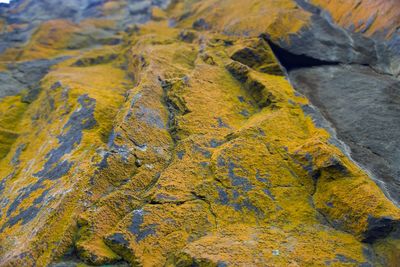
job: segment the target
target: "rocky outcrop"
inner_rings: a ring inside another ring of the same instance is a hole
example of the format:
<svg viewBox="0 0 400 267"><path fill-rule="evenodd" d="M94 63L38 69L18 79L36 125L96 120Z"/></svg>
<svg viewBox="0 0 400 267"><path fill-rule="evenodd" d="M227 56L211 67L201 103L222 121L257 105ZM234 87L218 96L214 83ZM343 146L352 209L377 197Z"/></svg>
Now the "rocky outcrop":
<svg viewBox="0 0 400 267"><path fill-rule="evenodd" d="M383 182L383 186L388 192L391 198L398 202L400 190L398 183L400 178L398 144L395 144L399 138L398 134L400 129L395 128L400 125L399 116L400 112L399 108L400 81L387 75L381 75L364 66L351 66L340 65L336 66L325 66L295 70L290 73L291 81L298 90L308 96L314 105L318 106L324 115L333 125L337 132L338 137L346 143L351 149L354 159L370 169L374 173L378 183Z"/></svg>
<svg viewBox="0 0 400 267"><path fill-rule="evenodd" d="M61 58L53 60L37 60L7 65L8 70L0 72L0 82L2 83L2 87L0 93L0 98L16 95L26 90L26 94L25 99L28 102L32 102L39 92L40 82L42 78L46 75L52 65L56 64L66 58Z"/></svg>
<svg viewBox="0 0 400 267"><path fill-rule="evenodd" d="M398 131L393 128L399 115L396 99L399 93L398 79L389 75L383 75L378 72L393 73L391 66L392 54L384 43L341 28L334 24L328 14L323 10L304 1L298 0L299 6L311 13L311 25L286 38L275 40L268 36L264 36L270 43L275 53L287 71L296 89L305 94L322 112L325 117L334 127L339 138L348 145L355 160L365 166L376 178L378 183L391 199L398 202L399 185L398 185L400 174L396 168L398 153L392 143L399 138L391 135ZM390 121L390 126L384 126ZM390 149L385 151L381 149Z"/></svg>
<svg viewBox="0 0 400 267"><path fill-rule="evenodd" d="M400 31L399 33L400 20L398 13L400 6L399 2L394 0L384 1L326 1L315 0L311 1L314 5L319 6L339 25L353 31L361 33L378 41L378 42L385 43L389 51L385 52L389 55L390 60L389 65L392 74L399 77L400 71Z"/></svg>
<svg viewBox="0 0 400 267"><path fill-rule="evenodd" d="M344 30L324 19L317 7L300 5L292 0L273 1L251 0L245 5L238 0L170 1L89 1L85 3L49 1L47 9L51 10L53 4L66 7L49 15L41 2L23 0L15 2L3 15L16 20L4 22L10 29L20 27L25 16L37 13L32 34L23 42L10 43L0 56L1 71L12 77L19 75L21 82L40 84L40 90L25 90L17 84L0 101L0 266L79 266L83 264L123 266L343 266L396 266L399 242L400 210L348 153L346 144L352 149L354 159L366 165L381 162L394 175L396 159L377 125L373 130L380 138L371 138L371 122L361 115L373 113L380 119L396 122L396 81L394 77L377 73L383 64L371 39ZM358 147L372 156L356 158L354 153ZM387 133L394 141L398 134L394 125ZM30 68L21 75L15 71L39 64L33 73ZM52 62L42 69L40 62ZM26 99L31 91L37 92L33 97ZM357 134L350 128L358 124ZM377 166L376 171L383 172L385 168Z"/></svg>

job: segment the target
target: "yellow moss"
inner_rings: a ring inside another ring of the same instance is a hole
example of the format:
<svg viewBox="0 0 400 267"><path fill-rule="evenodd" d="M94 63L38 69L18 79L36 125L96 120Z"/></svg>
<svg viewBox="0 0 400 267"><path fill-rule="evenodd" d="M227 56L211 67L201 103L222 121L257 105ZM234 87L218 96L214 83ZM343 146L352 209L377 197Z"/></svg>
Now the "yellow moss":
<svg viewBox="0 0 400 267"><path fill-rule="evenodd" d="M274 96L276 103L259 111L251 102L252 98L246 90L225 71L224 66L228 61L226 52L223 47L217 46L206 51L216 64L209 65L198 57L192 64L176 59L171 51L175 44L159 44L151 47L152 55L145 61L153 68L156 63L160 69L165 69L164 75L172 85L169 90L173 101L177 101L179 110L186 109L190 111L183 116L178 116L178 132L180 142L176 150L186 151L184 158L179 161L175 160L163 174L158 182L160 186L152 191L153 196L161 195L173 197L178 201L191 200L193 190L206 198L218 199L213 182L214 178L229 188L228 172L227 167L218 168L218 159L222 156L240 163L236 175L243 177L257 177L257 170L268 175L271 193L276 197L274 201L262 194L262 184L257 185L258 191L252 191L247 194L248 200L256 207L265 212L265 219L258 218L251 209L239 212L232 206L211 202L211 208L216 217L219 229L223 229L225 235L233 225L242 224L234 232L238 240L246 240L246 234L239 235L255 225L274 226L288 233L301 244L296 252L290 251L287 257L272 257L272 247L262 255L268 264L323 264L330 259L335 266L335 255L340 254L359 262L364 262L363 245L356 237L321 224L321 216L311 203L314 186L311 178L291 157L297 153L311 153L315 158L315 166L323 169L326 159L313 152L321 148L327 149L328 158L342 153L328 144L329 135L325 130L315 128L311 118L304 116L301 105L308 103L304 98L295 96L293 89L284 77L258 73L251 71L250 77L265 85L269 92ZM179 249L183 245L174 243L163 234L159 234L169 246L158 243L157 248L153 248L153 237L149 237L144 245L133 243L140 261L152 266L161 264L166 258L152 256ZM366 175L362 175L354 164L345 160L345 164L352 173L352 179L361 179L375 196L375 201L392 216L398 212ZM209 142L211 137L224 139L227 143L212 150L212 175L201 170L200 163L208 160L191 152L194 143L201 148ZM356 206L351 204L338 212L342 215L351 213L352 221L356 223L360 215L365 221L369 214L359 214ZM157 229L168 227L158 216L169 217L167 210L163 210L166 214L159 215L152 219L152 211L146 218L146 225L157 224ZM190 253L203 258L209 245L200 238L199 243ZM240 262L240 256L222 255L217 258L209 256L215 262L222 260L232 263ZM382 213L366 208L370 203L361 199L362 207L379 217ZM271 239L275 245L288 237L273 235ZM210 234L213 250L223 237L214 237ZM367 195L362 188L354 187L354 194ZM172 236L182 238L188 233L180 230ZM183 83L180 72L185 70L189 74ZM250 256L244 256L243 261L250 265ZM170 62L176 62L178 71L172 68ZM218 126L217 114L225 126ZM311 142L310 147L302 147L305 142ZM247 108L247 116L239 113ZM262 237L258 236L261 242L268 242ZM238 96L245 98L244 102L239 101ZM266 135L261 138L260 129ZM252 185L259 183L253 178Z"/></svg>
<svg viewBox="0 0 400 267"><path fill-rule="evenodd" d="M167 15L165 11L163 9L159 8L158 9L157 7L152 9L152 19L157 21L159 20L163 20L167 19Z"/></svg>
<svg viewBox="0 0 400 267"><path fill-rule="evenodd" d="M390 267L397 267L400 256L400 243L398 239L392 238L390 238L386 240L381 240L374 244L374 247L377 253L383 260L382 265Z"/></svg>
<svg viewBox="0 0 400 267"><path fill-rule="evenodd" d="M22 53L23 50L19 48L7 48L4 52L0 54L0 61L3 66L5 66L9 63L18 60L18 59Z"/></svg>
<svg viewBox="0 0 400 267"><path fill-rule="evenodd" d="M19 129L19 125L18 123L21 119L25 112L28 105L27 104L22 102L20 97L22 96L18 95L16 96L12 96L6 97L0 100L0 124L3 129L6 129L14 131L18 131Z"/></svg>
<svg viewBox="0 0 400 267"><path fill-rule="evenodd" d="M5 27L6 25L3 19L0 19L0 33L3 33L5 31Z"/></svg>
<svg viewBox="0 0 400 267"><path fill-rule="evenodd" d="M225 67L231 60L232 52L260 41L254 37L268 30L278 39L307 25L309 15L297 9L293 1L268 1L252 0L245 5L240 0L179 1L166 13L177 18L187 11L192 11L193 16L180 21L177 28L168 27L167 21L151 22L122 36L125 42L120 46L104 46L84 52L56 66L42 81L43 90L36 101L26 107L17 101L18 97L4 99L0 104L0 117L18 134L0 165L0 177L13 176L5 181L4 197L11 203L18 198L18 192L8 188L29 188L38 181L36 173L43 168L50 152L58 146L66 124L74 113L80 110L79 97L85 95L95 100L94 117L97 123L93 128L83 130L81 142L59 160L73 162L73 166L64 177L54 181L46 180L38 190L34 190L17 208L28 208L43 191L51 190L37 216L25 226L20 222L0 234L0 243L5 244L0 253L6 257L32 251L32 258L21 264L47 265L75 245L81 258L91 264L105 264L123 258L133 265L154 266L172 266L182 263L215 266L221 261L229 265L254 266L321 266L329 263L333 266L343 266L337 255L350 259L349 266L362 264L367 261L364 254L365 245L361 242L368 216L400 218L399 211L366 175L338 149L329 143L329 134L323 129L316 128L311 118L302 113L302 105L308 104L307 99L297 96L285 77L260 72L262 65L248 68L246 83L239 82ZM76 25L63 21L54 21L42 26L24 51L26 57L48 57L64 53L71 34L80 29L114 27L112 21L88 20ZM179 33L199 18L204 18L214 30L195 32L200 37L190 44L180 40ZM398 253L398 242L389 239L376 244L376 250L393 262ZM125 3L109 0L102 10L110 15L119 10ZM20 156L20 166L10 166L10 160L20 144L27 144ZM119 232L127 243L116 247L106 241ZM264 43L269 64L278 64L268 46ZM335 228L329 222L345 217L342 228ZM115 60L104 62L90 59L118 55ZM161 20L165 14L156 9L155 16ZM321 172L317 181L312 178L316 172ZM2 224L8 220L4 214L0 219ZM108 144L112 129L115 138ZM332 168L334 163L347 171ZM222 33L239 34L235 38ZM16 248L17 241L25 246ZM127 64L125 71L118 66ZM10 106L14 109L12 113L7 113ZM27 228L36 229L33 235ZM85 64L76 64L80 59ZM18 209L12 215L20 214Z"/></svg>
<svg viewBox="0 0 400 267"><path fill-rule="evenodd" d="M80 27L86 28L90 27L103 29L106 30L112 30L116 28L116 23L114 20L104 19L86 19L82 21L79 24Z"/></svg>
<svg viewBox="0 0 400 267"><path fill-rule="evenodd" d="M300 231L292 237L304 244L298 247L298 252L291 251L288 257L272 258L272 248L267 249L263 257L270 264L309 264L317 262L323 264L325 260L334 260L335 253L344 255L356 261L363 262L362 245L355 237L319 224L318 213L310 203L313 184L311 178L292 163L285 164L281 161L290 159L289 153L294 153L305 140L314 139L326 145L329 137L326 131L315 128L311 119L305 117L300 107L288 102L288 98L298 103L307 103L304 98L296 97L289 83L282 77L266 74L252 73L253 78L264 84L275 97L277 102L275 108L267 107L260 111L251 102L251 96L224 69L227 55L220 46L206 52L214 58L215 66L204 63L199 56L195 61L188 60L183 48L178 48L182 53L184 60L177 60L172 48L179 45L167 43L154 45L153 41L150 54L144 53L144 60L149 67L146 72L161 72L170 84L169 98L176 102L179 110L190 110L185 116L177 115L178 124L177 131L180 141L176 149L186 151L183 159L174 161L162 174L158 182L159 187L151 191L152 198L161 195L174 197L178 201L187 201L184 207L190 207L189 203L196 203L191 192L195 192L207 198L217 199L213 177L230 187L226 168L218 169L218 158L223 155L240 162L240 168L245 168L245 172L238 171L237 176L256 177L256 170L268 172L271 185L270 191L276 197L274 201L256 191L248 193L248 198L251 203L266 213L265 219L257 218L252 210L237 211L232 207L212 202L211 209L216 218L210 218L209 222L215 221L225 234L235 225L242 224L233 233L244 233L236 239L250 242L251 238L245 235L246 230L260 224L266 227L275 226L293 235L293 231ZM177 214L171 215L171 209L177 213L179 207L172 208L169 203L156 207L146 207L144 226L157 224L157 236L150 236L140 243L132 242L136 257L147 266L161 265L166 259L165 254L172 253L182 248L184 244L176 241L186 239L190 233L188 229L167 234L169 225L160 218L173 218L179 225L188 219L181 219ZM224 139L230 142L212 150L213 174L201 170L200 163L207 159L193 152L193 146L205 147L212 137ZM193 254L205 256L207 243L203 244L199 238L200 247L195 247ZM219 260L240 262L240 258L231 255L220 256ZM214 237L210 234L210 240L214 246L221 241L222 237ZM286 240L286 236L280 237L273 235L270 240ZM218 126L217 114L227 126ZM129 221L128 217L126 222L121 222L120 230L124 230ZM242 258L246 264L250 264L250 256L246 256ZM239 113L246 108L250 118ZM210 208L205 206L195 209L199 212ZM265 131L265 137L260 137L259 129ZM248 101L242 102L238 99L239 95ZM290 168L297 172L297 176L290 172ZM265 243L269 239L258 236ZM187 78L183 78L182 73L188 73ZM262 184L258 184L259 189L261 193ZM320 240L321 246L314 245ZM177 62L173 67L169 62ZM183 229L191 228L190 224ZM142 77L142 82L148 81ZM175 228L182 229L182 225ZM142 45L149 44L137 42ZM192 217L196 217L192 211Z"/></svg>
<svg viewBox="0 0 400 267"><path fill-rule="evenodd" d="M7 69L7 63L5 62L1 62L0 60L0 71L6 71Z"/></svg>
<svg viewBox="0 0 400 267"><path fill-rule="evenodd" d="M18 124L14 122L21 119L21 125L19 129L23 129L23 136L16 139L13 151L22 143L27 144L27 148L22 153L20 159L22 167L27 165L33 159L45 159L45 155L57 146L58 142L56 136L60 134L70 114L79 108L77 101L78 97L86 94L97 101L94 115L98 125L90 131L84 131L82 141L69 156L67 160L79 163L79 168L74 169L73 179L68 175L65 180L59 181L55 187L50 183L43 183L44 189L34 191L19 205L22 209L31 207L33 201L46 189L52 187L51 195L57 196L50 206L54 210L47 214L45 209L36 218L42 226L37 228L37 238L31 240L30 246L35 243L46 247L40 255L34 254L37 259L37 263L45 265L52 259L59 257L72 245L74 233L76 216L81 210L81 206L78 202L87 186L86 183L93 174L95 169L90 162L93 153L100 147L106 144L116 115L124 99L124 94L128 88L130 82L125 72L111 64L106 64L84 67L69 67L77 59L75 58L61 64L48 74L42 82L43 90L36 101L28 106L19 102L20 98L5 98L0 105L2 114L1 119L17 129ZM35 162L28 172L17 173L15 178L21 188L34 184L38 180L31 175L43 167L44 162ZM27 233L20 233L22 226L19 224L0 234L0 239L11 235L22 240ZM6 177L12 170L12 166L6 166L13 155L9 155L1 164L0 173L1 177ZM103 254L112 253L104 244L103 249L99 249ZM96 51L86 56L99 55L109 50L105 48L102 52ZM53 110L49 105L49 100L54 100ZM9 196L12 201L16 196L12 192ZM52 89L57 81L61 86ZM21 251L28 248L20 247ZM8 109L15 109L8 113ZM37 118L32 120L37 113ZM1 221L8 219L3 217ZM48 243L42 243L43 239ZM17 112L20 108L22 112Z"/></svg>
<svg viewBox="0 0 400 267"><path fill-rule="evenodd" d="M4 158L7 155L16 139L18 138L20 129L19 128L19 123L27 108L27 104L21 102L21 96L9 96L11 97L6 97L0 100L0 159Z"/></svg>
<svg viewBox="0 0 400 267"><path fill-rule="evenodd" d="M329 216L333 220L342 225L347 229L354 233L360 239L364 238L364 232L368 226L367 221L370 216L374 218L390 217L396 220L400 220L400 213L397 207L385 197L381 191L371 179L365 175L363 176L356 176L330 181L325 181L323 177L317 187L316 199L317 207ZM329 202L334 208L330 208L328 204Z"/></svg>
<svg viewBox="0 0 400 267"><path fill-rule="evenodd" d="M271 33L272 37L284 37L291 33L295 33L300 29L307 24L310 15L306 12L297 9L295 2L290 0L278 1L249 0L244 6L242 1L238 0L223 0L223 1L209 0L205 1L183 1L186 3L177 6L175 11L179 14L183 14L182 9L187 10L193 10L194 14L190 18L183 21L180 25L184 27L191 27L193 22L200 18L204 18L208 24L212 25L212 29L221 32L237 35L257 36L266 32Z"/></svg>
<svg viewBox="0 0 400 267"><path fill-rule="evenodd" d="M127 89L127 84L126 75L121 69L117 68L110 64L85 67L61 67L49 75L49 79L48 86L57 81L59 81L69 87L70 87L70 101L75 101L81 95L87 94L90 97L96 99L95 118L99 125L95 133L98 137L99 135L105 144L113 126L113 120L124 98L124 94Z"/></svg>
<svg viewBox="0 0 400 267"><path fill-rule="evenodd" d="M29 42L24 49L21 56L17 59L28 60L44 58L51 58L56 56L60 54L61 50L66 49L73 34L79 31L79 27L71 22L67 20L51 20L45 22L41 24L34 34Z"/></svg>

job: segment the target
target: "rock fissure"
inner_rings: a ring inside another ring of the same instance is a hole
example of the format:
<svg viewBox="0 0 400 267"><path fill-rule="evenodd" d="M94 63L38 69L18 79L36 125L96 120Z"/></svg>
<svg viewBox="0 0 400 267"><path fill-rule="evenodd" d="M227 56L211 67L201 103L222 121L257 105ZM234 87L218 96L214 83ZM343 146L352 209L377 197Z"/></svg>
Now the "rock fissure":
<svg viewBox="0 0 400 267"><path fill-rule="evenodd" d="M281 64L285 69L288 72L298 69L315 67L322 66L331 66L340 65L342 62L334 61L329 61L321 60L317 58L314 58L304 54L295 54L283 48L278 45L267 39L267 41L275 55Z"/></svg>

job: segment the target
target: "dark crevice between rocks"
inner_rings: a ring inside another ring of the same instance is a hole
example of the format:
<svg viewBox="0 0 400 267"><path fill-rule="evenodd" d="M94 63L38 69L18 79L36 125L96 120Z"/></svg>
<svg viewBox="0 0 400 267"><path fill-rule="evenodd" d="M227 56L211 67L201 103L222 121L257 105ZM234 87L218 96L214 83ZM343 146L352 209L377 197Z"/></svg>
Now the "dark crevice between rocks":
<svg viewBox="0 0 400 267"><path fill-rule="evenodd" d="M158 78L163 91L163 99L164 105L165 105L168 112L168 115L167 128L175 144L176 144L178 140L176 128L177 124L176 119L177 109L173 104L169 96L168 97L168 92L171 90L172 86L168 81L164 80L160 77Z"/></svg>
<svg viewBox="0 0 400 267"><path fill-rule="evenodd" d="M365 232L363 238L363 242L371 244L380 239L383 239L391 235L392 233L396 233L399 228L400 230L400 221L394 219L389 217L385 217L375 218L371 216L368 219L368 227Z"/></svg>
<svg viewBox="0 0 400 267"><path fill-rule="evenodd" d="M174 92L175 87L185 86L184 85L187 81L188 77L184 77L182 80L176 81L164 80L159 77L159 81L161 86L163 90L163 103L166 108L168 112L168 116L167 129L174 143L174 147L181 139L180 135L179 137L179 132L178 117L183 116L191 112L187 107L185 101Z"/></svg>
<svg viewBox="0 0 400 267"><path fill-rule="evenodd" d="M332 61L326 61L318 59L305 55L298 55L291 52L287 50L282 48L268 39L266 39L272 50L282 66L288 72L298 69L304 68L308 68L322 66L331 66L340 65L340 62Z"/></svg>

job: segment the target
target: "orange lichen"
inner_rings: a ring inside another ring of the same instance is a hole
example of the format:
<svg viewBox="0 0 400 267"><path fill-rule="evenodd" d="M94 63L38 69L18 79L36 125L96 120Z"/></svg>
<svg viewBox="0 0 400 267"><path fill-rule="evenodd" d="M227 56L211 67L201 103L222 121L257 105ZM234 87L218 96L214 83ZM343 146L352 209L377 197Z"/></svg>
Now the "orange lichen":
<svg viewBox="0 0 400 267"><path fill-rule="evenodd" d="M400 2L394 0L372 1L348 0L328 0L330 1L322 0L313 0L312 3L321 7L328 11L336 22L341 25L347 27L353 27L357 31L362 32L369 36L376 34L389 38L393 36L400 25L400 18L399 14L400 6Z"/></svg>
<svg viewBox="0 0 400 267"><path fill-rule="evenodd" d="M0 19L0 34L4 32L5 31L5 27L6 25L3 19Z"/></svg>
<svg viewBox="0 0 400 267"><path fill-rule="evenodd" d="M36 32L32 37L29 43L22 54L21 59L34 59L48 57L52 57L58 54L60 49L64 49L67 48L68 42L72 35L74 33L78 31L78 28L72 23L67 20L52 20L42 24Z"/></svg>
<svg viewBox="0 0 400 267"><path fill-rule="evenodd" d="M27 104L21 102L21 96L10 96L0 100L0 159L6 156L10 150L11 147L19 135L20 130L19 127L19 123L27 108Z"/></svg>
<svg viewBox="0 0 400 267"><path fill-rule="evenodd" d="M185 11L194 10L194 14L190 18L183 21L180 25L184 27L191 27L194 22L199 19L204 19L210 26L212 30L223 32L230 35L236 35L257 36L270 30L271 37L284 37L290 33L294 33L301 29L303 26L307 25L309 14L298 9L296 4L292 0L278 1L266 1L255 0L247 1L245 5L239 0L225 0L221 1L211 0L205 1L182 1L186 3L176 6L178 14Z"/></svg>
<svg viewBox="0 0 400 267"><path fill-rule="evenodd" d="M16 135L3 142L0 128L0 179L3 199L7 199L0 215L0 256L6 264L45 266L60 259L73 248L76 257L85 263L101 265L123 260L133 265L154 266L216 266L220 265L261 266L281 266L358 265L372 262L364 252L372 248L362 242L368 229L368 219L387 217L400 221L400 211L384 195L373 181L339 149L330 143L331 136L325 129L317 128L311 117L305 115L302 108L309 103L307 99L297 94L278 68L279 64L267 43L258 37L262 33L270 32L272 38L285 38L288 34L297 32L309 22L309 14L297 8L293 1L267 1L251 0L245 5L237 0L178 1L166 12L157 10L152 14L158 20L112 35L122 42L116 45L85 46L85 50L76 47L73 54L67 49L75 33L82 30L91 37L95 28L112 29L117 26L114 20L86 20L78 24L60 20L43 23L25 47L7 51L1 59L11 60L10 51L19 51L22 59L30 59L68 55L72 57L53 67L41 81L42 90L37 99L28 105L21 102L19 96L5 98L0 101L0 125ZM398 242L390 237L374 243L375 250L392 262L398 254ZM101 8L106 15L116 14L125 3L117 0L108 2ZM179 19L177 27L169 27L167 17ZM193 23L201 18L209 27L193 27ZM249 49L263 62L256 62L245 53ZM189 30L193 38L184 38Z"/></svg>

